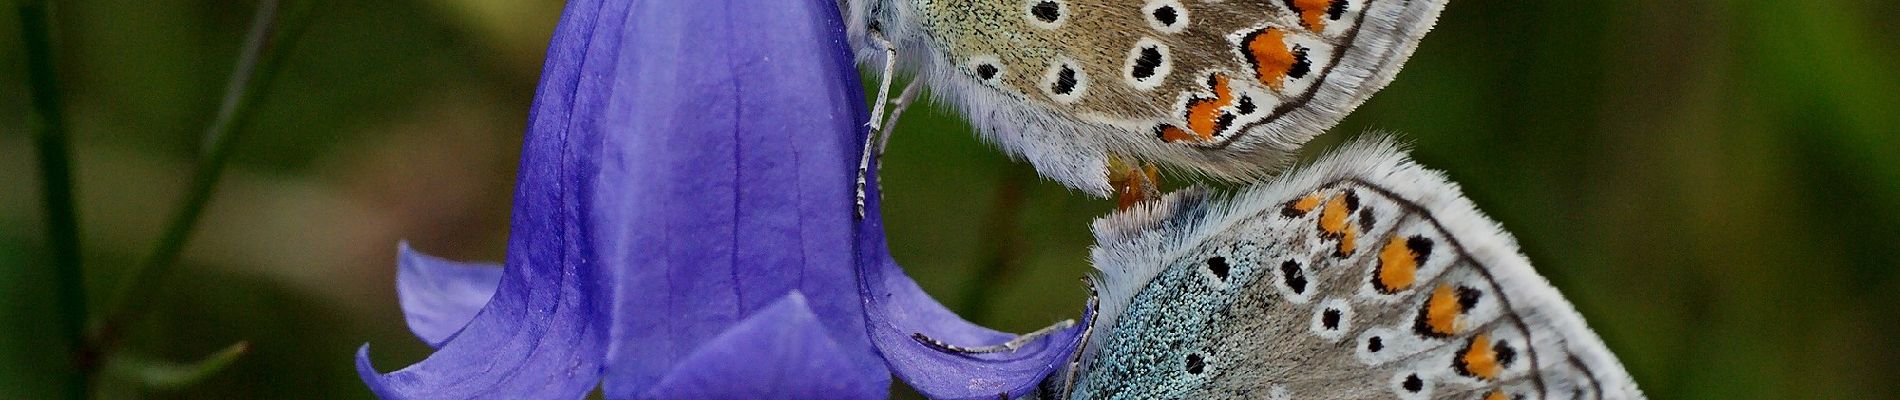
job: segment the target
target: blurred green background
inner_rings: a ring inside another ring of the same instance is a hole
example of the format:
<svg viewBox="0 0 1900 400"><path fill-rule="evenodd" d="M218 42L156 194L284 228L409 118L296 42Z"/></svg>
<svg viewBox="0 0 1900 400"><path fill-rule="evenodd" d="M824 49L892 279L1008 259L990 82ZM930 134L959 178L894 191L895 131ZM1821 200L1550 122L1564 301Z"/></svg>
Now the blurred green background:
<svg viewBox="0 0 1900 400"><path fill-rule="evenodd" d="M1481 208L1517 235L1534 264L1567 295L1655 398L1900 398L1900 116L1900 9L1889 0L1453 1L1398 81L1306 151L1308 158L1370 128L1401 132L1424 164L1447 171ZM406 238L421 250L457 259L500 260L503 252L514 166L528 103L560 2L497 0L359 0L333 2L318 16L252 120L180 270L149 302L157 312L128 335L131 350L154 358L192 360L237 341L251 341L254 351L202 384L181 390L154 390L107 378L101 394L113 397L201 398L365 398L349 359L358 344L375 343L377 364L390 368L419 359L427 349L406 333L393 291L395 243ZM182 192L252 13L253 1L66 1L54 8L57 66L63 75L74 148L87 277L95 309L151 246ZM1006 330L1027 331L1076 315L1083 303L1089 221L1111 206L1045 181L975 139L954 114L919 106L903 120L885 167L888 225L897 257L926 289L972 319ZM26 73L17 18L0 18L0 389L0 399L48 397L56 388L60 352L39 189L26 123Z"/></svg>

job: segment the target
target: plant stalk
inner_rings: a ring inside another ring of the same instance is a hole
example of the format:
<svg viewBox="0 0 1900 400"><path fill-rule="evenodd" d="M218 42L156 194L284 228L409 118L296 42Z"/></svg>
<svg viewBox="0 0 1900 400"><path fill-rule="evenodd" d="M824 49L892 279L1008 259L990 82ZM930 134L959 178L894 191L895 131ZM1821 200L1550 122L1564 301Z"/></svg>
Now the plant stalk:
<svg viewBox="0 0 1900 400"><path fill-rule="evenodd" d="M97 362L85 350L85 324L88 316L77 212L73 185L71 153L58 78L53 59L48 4L39 0L22 0L18 6L21 34L25 47L32 104L28 125L33 138L41 179L43 204L57 292L55 301L60 313L59 327L75 356L67 384L69 398L83 399L89 396L90 374L86 372Z"/></svg>
<svg viewBox="0 0 1900 400"><path fill-rule="evenodd" d="M264 97L264 93L279 71L287 51L299 36L305 24L293 24L279 31L280 0L265 0L260 2L242 51L225 89L217 115L207 129L201 151L184 198L167 224L155 248L136 268L115 293L111 306L92 335L91 344L97 352L111 352L122 338L123 331L150 311L151 301L175 269L182 254L220 182L224 168L230 159L242 127L250 120L251 112ZM310 13L306 3L288 18L299 21Z"/></svg>

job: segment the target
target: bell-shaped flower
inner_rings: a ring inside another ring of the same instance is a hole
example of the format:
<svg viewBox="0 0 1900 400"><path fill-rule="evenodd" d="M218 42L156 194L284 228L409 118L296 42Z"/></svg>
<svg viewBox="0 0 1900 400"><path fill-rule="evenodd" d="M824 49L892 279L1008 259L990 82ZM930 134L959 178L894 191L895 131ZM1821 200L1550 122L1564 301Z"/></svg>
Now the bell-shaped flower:
<svg viewBox="0 0 1900 400"><path fill-rule="evenodd" d="M501 267L447 261L401 247L397 289L410 329L437 351L416 364L383 374L370 365L367 345L357 352L357 367L368 387L383 398L580 398L599 386L608 398L885 398L892 372L933 398L990 398L1023 396L1072 360L1086 322L1024 340L963 321L919 289L887 254L872 174L864 219L854 210L856 167L869 119L834 0L578 0L568 3L551 43L522 152L506 260ZM1006 344L1010 347L986 354L955 350Z"/></svg>

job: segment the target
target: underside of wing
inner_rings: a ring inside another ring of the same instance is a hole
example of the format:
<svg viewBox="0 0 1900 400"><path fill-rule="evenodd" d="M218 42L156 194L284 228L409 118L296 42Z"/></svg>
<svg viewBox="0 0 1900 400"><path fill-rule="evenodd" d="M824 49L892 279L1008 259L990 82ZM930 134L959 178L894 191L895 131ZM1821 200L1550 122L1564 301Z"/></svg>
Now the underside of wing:
<svg viewBox="0 0 1900 400"><path fill-rule="evenodd" d="M1238 0L1216 1L1149 0L1137 1L1073 0L1017 1L987 0L941 0L923 3L902 13L921 21L910 42L899 44L938 90L937 95L963 111L985 137L1036 164L1045 175L1090 192L1104 193L1099 163L1108 156L1121 156L1229 180L1265 177L1285 167L1295 149L1331 127L1392 80L1441 12L1445 0Z"/></svg>
<svg viewBox="0 0 1900 400"><path fill-rule="evenodd" d="M1643 397L1622 367L1571 305L1532 268L1509 235L1482 214L1443 175L1412 163L1386 139L1361 141L1279 180L1223 198L1192 191L1096 222L1099 245L1093 257L1100 272L1101 310L1075 392L1078 398L1272 398L1540 399L1545 398L1622 399Z"/></svg>

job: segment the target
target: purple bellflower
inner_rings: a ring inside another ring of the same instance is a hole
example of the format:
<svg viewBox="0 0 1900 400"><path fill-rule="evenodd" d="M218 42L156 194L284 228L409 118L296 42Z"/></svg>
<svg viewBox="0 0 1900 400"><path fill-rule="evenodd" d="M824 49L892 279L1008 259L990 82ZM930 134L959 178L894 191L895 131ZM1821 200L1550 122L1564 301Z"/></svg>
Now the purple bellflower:
<svg viewBox="0 0 1900 400"><path fill-rule="evenodd" d="M519 171L506 261L502 268L438 259L401 247L397 287L410 330L437 351L416 364L383 374L370 364L367 344L357 352L356 365L367 386L382 398L580 398L599 386L608 399L725 398L886 398L893 373L932 398L988 398L1024 396L1072 357L1087 321L1007 351L981 354L952 353L914 337L920 333L957 346L993 346L1016 338L963 321L925 293L892 260L886 248L872 175L865 218L856 218L853 189L859 152L867 133L863 96L834 0L571 0L552 40L532 111Z"/></svg>

